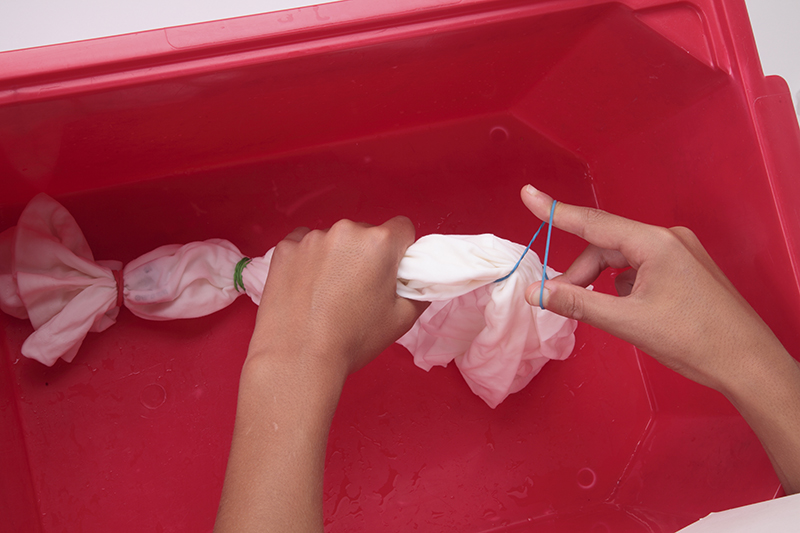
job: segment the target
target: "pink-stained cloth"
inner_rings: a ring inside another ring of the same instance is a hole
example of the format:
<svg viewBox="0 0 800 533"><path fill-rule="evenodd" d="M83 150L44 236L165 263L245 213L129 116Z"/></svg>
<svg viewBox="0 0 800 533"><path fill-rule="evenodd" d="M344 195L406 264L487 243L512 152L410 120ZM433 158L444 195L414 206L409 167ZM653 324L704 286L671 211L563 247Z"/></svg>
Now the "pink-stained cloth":
<svg viewBox="0 0 800 533"><path fill-rule="evenodd" d="M16 281L12 271L12 253L15 231L16 228L9 228L0 234L0 310L9 315L22 319L28 318L27 312L23 303L18 294Z"/></svg>
<svg viewBox="0 0 800 533"><path fill-rule="evenodd" d="M408 333L397 341L412 352L416 366L428 370L436 365L446 366L453 360L473 392L494 409L509 395L524 388L549 360L567 358L574 347L576 322L525 303L524 294L527 286L542 279L542 265L534 251L528 252L513 275L501 282L494 282L509 273L526 247L489 234L479 235L429 235L421 238L409 248L400 264L397 291L401 297L433 302ZM548 275L551 279L559 274L548 267Z"/></svg>
<svg viewBox="0 0 800 533"><path fill-rule="evenodd" d="M274 248L261 257L253 258L242 271L240 291L235 287L234 272L243 255L231 242L219 239L160 247L124 265L116 261L95 261L89 246L76 221L62 205L42 193L29 202L15 227L0 233L0 309L11 316L29 319L35 330L22 345L22 354L51 367L59 358L72 362L88 332L102 332L116 322L120 302L137 316L154 321L205 316L224 308L245 292L258 306ZM397 292L401 297L433 302L414 326L399 342L413 353L415 364L425 370L454 361L472 390L494 408L510 394L523 388L549 359L566 359L574 345L575 322L528 305L523 299L526 286L541 279L542 265L531 250L510 279L493 283L510 272L525 247L488 235L427 235L409 247L399 266ZM558 273L548 270L550 278Z"/></svg>
<svg viewBox="0 0 800 533"><path fill-rule="evenodd" d="M118 287L114 271L122 270L124 304L134 315L151 320L166 320L205 316L226 307L242 294L234 288L233 271L243 256L231 242L217 239L180 245L162 246L134 260L124 267L118 261L96 261L78 224L66 209L47 195L39 194L27 205L14 229L3 232L0 239L0 308L12 316L29 318L35 330L22 345L22 354L51 367L60 358L71 362L88 332L101 332L115 323L118 313ZM253 259L241 275L245 291L258 305L269 267L272 251L263 257Z"/></svg>

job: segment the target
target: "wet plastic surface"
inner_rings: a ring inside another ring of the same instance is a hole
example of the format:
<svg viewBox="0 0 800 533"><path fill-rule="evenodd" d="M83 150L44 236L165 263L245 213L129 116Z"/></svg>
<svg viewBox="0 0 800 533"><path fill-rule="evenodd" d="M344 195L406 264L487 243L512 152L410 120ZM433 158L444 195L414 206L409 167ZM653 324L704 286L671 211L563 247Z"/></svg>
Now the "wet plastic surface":
<svg viewBox="0 0 800 533"><path fill-rule="evenodd" d="M261 254L298 225L325 227L342 217L379 223L399 213L413 218L419 233L491 233L526 243L536 226L517 198L520 186L530 182L565 202L593 205L655 224L691 226L736 286L795 354L800 348L795 332L800 309L796 270L798 185L800 137L785 84L761 75L742 1L666 4L654 1L598 2L409 1L400 14L371 2L352 0L328 6L0 55L0 230L13 225L25 202L40 189L53 195L74 214L99 259L129 260L160 245L218 237L234 241L246 254ZM709 512L771 498L780 488L759 441L722 396L675 375L606 333L580 326L573 358L548 364L529 386L492 411L469 390L454 367L423 372L398 345L348 380L328 444L324 498L326 531L674 531ZM74 363L46 367L20 357L19 349L31 328L26 322L0 315L0 451L2 531L211 531L216 511L233 423L238 376L255 316L253 303L244 299L208 318L160 323L140 320L124 310L111 330L88 337ZM578 238L554 231L551 262L562 271L584 246ZM613 292L611 275L603 275L596 289Z"/></svg>

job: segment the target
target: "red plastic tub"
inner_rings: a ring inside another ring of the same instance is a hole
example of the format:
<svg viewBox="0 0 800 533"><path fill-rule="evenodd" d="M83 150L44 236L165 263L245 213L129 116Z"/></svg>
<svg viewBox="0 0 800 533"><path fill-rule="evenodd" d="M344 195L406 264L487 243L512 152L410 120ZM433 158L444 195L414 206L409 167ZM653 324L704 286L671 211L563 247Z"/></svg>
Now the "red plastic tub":
<svg viewBox="0 0 800 533"><path fill-rule="evenodd" d="M525 243L537 225L518 200L519 188L529 182L566 202L593 205L650 223L689 226L790 351L800 354L798 271L800 136L786 83L762 75L743 0L658 1L408 0L401 2L349 0L324 6L0 54L0 230L13 226L25 203L40 190L54 196L74 214L99 259L130 260L163 244L225 237L248 254L262 254L297 225L324 227L343 217L376 223L406 213L422 233L490 233ZM607 334L581 325L573 358L548 364L529 386L493 410L472 394L454 367L423 372L398 345L349 379L329 437L324 493L326 531L517 531L671 532L713 511L771 498L781 489L758 439L721 395L684 379ZM12 532L211 531L216 512L233 425L238 376L257 309L244 297L225 310L203 319L148 323L123 310L115 327L87 339L74 362L48 368L20 356L20 345L32 329L27 322L0 315L0 530ZM578 238L554 231L551 265L563 271L584 246ZM597 283L598 290L614 290L608 274Z"/></svg>

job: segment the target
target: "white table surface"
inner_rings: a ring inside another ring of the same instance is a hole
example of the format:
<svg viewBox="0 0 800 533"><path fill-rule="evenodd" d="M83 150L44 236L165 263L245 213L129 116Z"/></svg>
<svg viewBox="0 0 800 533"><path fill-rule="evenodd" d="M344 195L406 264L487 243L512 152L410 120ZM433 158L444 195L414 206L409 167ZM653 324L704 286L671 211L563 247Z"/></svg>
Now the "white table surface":
<svg viewBox="0 0 800 533"><path fill-rule="evenodd" d="M140 31L324 3L323 0L70 0L0 0L0 51L17 49ZM746 0L765 74L780 74L789 84L797 107L800 94L800 0Z"/></svg>

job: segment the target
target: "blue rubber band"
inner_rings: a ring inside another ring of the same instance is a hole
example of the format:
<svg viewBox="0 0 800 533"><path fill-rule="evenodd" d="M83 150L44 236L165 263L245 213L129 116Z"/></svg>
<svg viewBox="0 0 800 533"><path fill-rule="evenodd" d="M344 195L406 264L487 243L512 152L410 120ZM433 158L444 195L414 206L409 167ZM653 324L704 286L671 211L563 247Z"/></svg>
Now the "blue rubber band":
<svg viewBox="0 0 800 533"><path fill-rule="evenodd" d="M544 281L549 279L547 275L547 266L549 255L549 251L551 239L552 225L555 207L558 202L554 200L551 207L550 215L548 225L548 229L543 267L542 279L540 287L540 308L545 309L543 302Z"/></svg>
<svg viewBox="0 0 800 533"><path fill-rule="evenodd" d="M509 278L517 269L521 263L526 254L530 249L535 240L545 225L547 223L542 222L540 226L517 262L510 272L505 276L494 281L496 283L503 281Z"/></svg>
<svg viewBox="0 0 800 533"><path fill-rule="evenodd" d="M554 200L551 207L549 221L547 222L542 222L530 242L523 252L520 258L509 273L505 276L494 281L496 283L506 280L516 271L525 256L532 246L534 242L545 225L546 223L548 226L547 237L546 241L544 262L543 265L543 274L540 292L540 308L545 309L543 302L543 297L544 281L549 279L547 276L547 267L552 230L552 225L555 207L558 201Z"/></svg>

